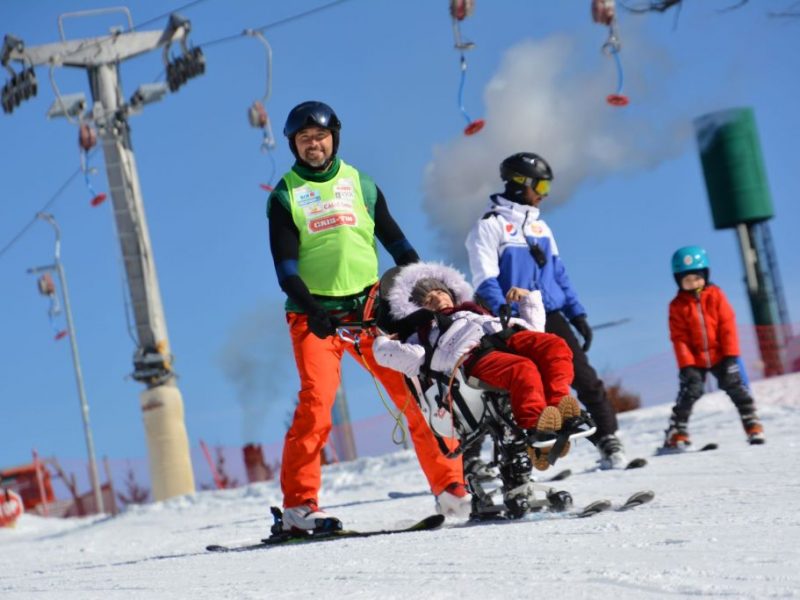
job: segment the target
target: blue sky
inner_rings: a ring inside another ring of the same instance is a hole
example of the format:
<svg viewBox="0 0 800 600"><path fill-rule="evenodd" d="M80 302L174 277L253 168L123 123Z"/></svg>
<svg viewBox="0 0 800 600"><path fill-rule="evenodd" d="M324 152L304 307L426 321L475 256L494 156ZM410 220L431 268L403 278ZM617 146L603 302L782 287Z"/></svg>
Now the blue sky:
<svg viewBox="0 0 800 600"><path fill-rule="evenodd" d="M628 324L598 332L590 356L599 369L618 369L669 350L665 308L674 291L668 258L679 245L702 244L708 249L714 280L726 290L742 323L752 322L734 232L714 231L690 123L698 116L730 107L749 106L755 110L776 216L771 223L791 318L800 319L800 245L795 229L800 220L797 139L800 132L800 19L768 16L792 5L791 0L763 0L726 13L729 1L687 2L676 24L675 13L619 16L629 107L612 109L603 98L617 86L613 62L599 51L608 30L591 22L587 1L482 1L462 26L462 35L478 44L469 54L464 102L471 116L487 118L486 130L468 139L460 133L465 123L457 104L459 66L445 0L378 1L354 0L265 31L273 50L272 95L267 105L279 145L271 155L260 153L261 134L247 124L246 109L266 91L266 55L262 45L247 36L216 44L204 44L304 12L323 2L256 2L205 0L181 13L192 20L191 40L205 49L208 72L131 119L132 136L190 440L226 445L280 441L297 386L266 236L264 183L271 179L271 156L282 174L292 161L280 132L288 110L299 101L321 98L334 106L343 123L340 156L373 176L385 193L392 212L422 256L464 266L463 231L482 214L487 194L500 189L496 166L505 155L522 150L537 151L551 161L557 178L543 211L592 323L630 317ZM76 177L50 208L62 228L62 260L66 268L97 453L117 458L144 456L146 449L138 397L142 387L128 378L134 345L127 331L121 268L109 201L94 209L82 177ZM68 341L54 342L46 302L25 269L52 261L53 231L39 221L0 256L0 425L3 436L0 467L28 461L33 446L42 454L74 458L86 455ZM0 120L2 199L0 203L0 250L19 233L79 166L76 128L62 119L48 121L44 116L54 97L46 69L38 68L39 95ZM11 33L33 46L58 40L57 15L117 2L0 1L0 34ZM384 410L370 380L346 359L345 380L353 419L378 415ZM162 76L160 53L152 53L122 65L124 96ZM119 21L118 16L65 21L68 38L98 36ZM89 92L84 73L59 68L55 74L61 93ZM170 10L165 2L128 2L136 25ZM101 152L95 154L91 182L96 191L107 191ZM161 29L164 17L143 28Z"/></svg>

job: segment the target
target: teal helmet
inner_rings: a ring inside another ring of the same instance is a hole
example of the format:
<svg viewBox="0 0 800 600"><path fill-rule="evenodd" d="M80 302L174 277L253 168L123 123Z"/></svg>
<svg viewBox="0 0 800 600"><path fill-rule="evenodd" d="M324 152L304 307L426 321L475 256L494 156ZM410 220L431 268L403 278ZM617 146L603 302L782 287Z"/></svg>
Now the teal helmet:
<svg viewBox="0 0 800 600"><path fill-rule="evenodd" d="M706 250L699 246L686 246L676 250L672 257L672 270L674 274L677 274L704 269L708 269L709 265Z"/></svg>
<svg viewBox="0 0 800 600"><path fill-rule="evenodd" d="M695 245L682 247L675 251L672 257L672 271L676 281L680 286L680 281L683 276L689 273L696 273L703 276L707 281L709 276L709 264L706 252L704 248Z"/></svg>

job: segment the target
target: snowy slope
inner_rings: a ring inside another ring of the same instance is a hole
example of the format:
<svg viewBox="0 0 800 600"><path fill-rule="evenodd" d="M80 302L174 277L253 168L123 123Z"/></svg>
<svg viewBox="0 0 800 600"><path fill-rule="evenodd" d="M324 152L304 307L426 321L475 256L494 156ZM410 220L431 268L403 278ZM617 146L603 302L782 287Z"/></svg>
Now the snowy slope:
<svg viewBox="0 0 800 600"><path fill-rule="evenodd" d="M618 501L637 489L652 488L658 496L652 504L627 513L608 513L589 519L555 519L465 527L449 521L444 530L224 555L204 553L205 544L259 538L267 532L269 506L281 500L276 483L197 495L135 508L114 519L51 520L25 515L14 530L0 530L0 588L3 598L405 598L652 598L669 597L782 598L800 597L800 483L796 434L800 427L800 373L754 384L768 439L764 447L747 447L732 404L718 392L701 399L690 426L696 445L717 440L721 449L703 454L651 458L649 467L637 471L579 474L557 485L572 492L578 506L603 496ZM390 501L386 494L389 490L416 491L426 487L411 451L326 468L322 503L355 529L407 524L432 512L434 500L429 495ZM670 406L662 405L621 415L621 431L631 456L648 456L660 442ZM585 441L556 466L581 471L594 465L595 452Z"/></svg>

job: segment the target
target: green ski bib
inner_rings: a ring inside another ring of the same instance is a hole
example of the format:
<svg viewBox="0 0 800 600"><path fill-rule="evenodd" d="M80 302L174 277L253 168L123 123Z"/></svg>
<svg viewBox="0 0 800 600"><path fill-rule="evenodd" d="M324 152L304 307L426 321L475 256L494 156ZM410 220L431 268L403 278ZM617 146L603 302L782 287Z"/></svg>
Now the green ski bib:
<svg viewBox="0 0 800 600"><path fill-rule="evenodd" d="M360 292L378 280L378 258L374 233L374 222L365 203L358 171L340 160L340 167L336 176L325 182L315 182L304 179L292 170L283 177L288 191L291 215L300 235L298 273L312 294L337 297L346 296Z"/></svg>

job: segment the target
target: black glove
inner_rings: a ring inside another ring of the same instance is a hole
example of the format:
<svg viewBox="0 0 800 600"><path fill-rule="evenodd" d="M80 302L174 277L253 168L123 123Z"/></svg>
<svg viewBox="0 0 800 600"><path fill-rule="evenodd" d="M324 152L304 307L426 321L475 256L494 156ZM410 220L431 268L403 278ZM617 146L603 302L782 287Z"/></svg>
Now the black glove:
<svg viewBox="0 0 800 600"><path fill-rule="evenodd" d="M570 321L571 323L583 338L584 342L582 349L586 353L590 348L593 336L591 328L587 321L586 315L582 314L575 317Z"/></svg>
<svg viewBox="0 0 800 600"><path fill-rule="evenodd" d="M401 341L404 341L424 325L431 322L435 317L434 311L425 308L421 308L401 319L395 323L398 335Z"/></svg>
<svg viewBox="0 0 800 600"><path fill-rule="evenodd" d="M339 319L331 315L323 309L320 309L308 315L308 327L311 332L320 339L324 339L335 334L337 327L342 323Z"/></svg>

